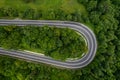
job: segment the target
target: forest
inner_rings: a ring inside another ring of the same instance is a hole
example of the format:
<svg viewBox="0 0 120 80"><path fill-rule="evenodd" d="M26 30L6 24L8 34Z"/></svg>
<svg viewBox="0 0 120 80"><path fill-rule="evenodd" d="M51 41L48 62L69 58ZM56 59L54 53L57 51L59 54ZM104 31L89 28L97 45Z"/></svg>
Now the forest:
<svg viewBox="0 0 120 80"><path fill-rule="evenodd" d="M45 26L41 27L33 26L26 26L22 27L18 26L13 25L15 26L0 26L0 47L10 50L12 49L17 50L23 51L24 50L28 50L33 52L42 53L57 60L61 60L64 61L68 59L69 58L73 58L73 59L77 58L81 58L83 53L87 53L87 46L83 37L82 37L75 31L71 29L67 28L58 28Z"/></svg>
<svg viewBox="0 0 120 80"><path fill-rule="evenodd" d="M4 0L0 1L0 18L3 19L3 18L10 19L19 18L24 19L28 19L49 20L63 20L74 21L82 23L86 25L93 30L96 35L97 39L98 47L96 55L94 59L90 64L83 68L74 70L60 68L44 64L40 64L26 61L21 59L12 58L7 56L0 56L0 80L120 80L120 0L28 0L12 0L14 1L8 0ZM17 3L19 2L21 4L14 4L12 3ZM20 5L23 4L22 6Z"/></svg>

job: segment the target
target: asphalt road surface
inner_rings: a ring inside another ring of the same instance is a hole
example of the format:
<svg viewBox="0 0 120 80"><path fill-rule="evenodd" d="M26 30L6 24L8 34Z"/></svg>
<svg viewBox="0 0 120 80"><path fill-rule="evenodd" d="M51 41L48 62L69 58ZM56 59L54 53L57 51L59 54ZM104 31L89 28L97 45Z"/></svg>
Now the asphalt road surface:
<svg viewBox="0 0 120 80"><path fill-rule="evenodd" d="M82 24L77 22L65 21L60 21L44 20L10 20L0 19L0 25L2 26L7 25L5 26L10 25L16 25L20 27L21 26L32 25L42 27L40 26L47 25L53 27L51 26L55 26L59 28L65 28L67 27L75 30L82 34L85 38L87 43L88 49L88 51L82 58L75 60L62 62L62 61L55 60L50 57L45 56L37 54L33 54L28 52L21 51L11 50L6 50L2 48L0 48L0 53L1 55L5 55L13 57L21 58L29 61L33 61L42 63L49 64L55 66L66 68L75 69L84 67L88 65L94 58L96 53L97 47L97 43L95 35L92 30L89 29L89 28Z"/></svg>

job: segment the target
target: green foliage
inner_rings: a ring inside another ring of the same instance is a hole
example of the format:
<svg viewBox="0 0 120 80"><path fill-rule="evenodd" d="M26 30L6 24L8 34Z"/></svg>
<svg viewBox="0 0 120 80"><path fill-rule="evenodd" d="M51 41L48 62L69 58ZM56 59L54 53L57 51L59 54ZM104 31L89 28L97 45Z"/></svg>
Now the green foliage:
<svg viewBox="0 0 120 80"><path fill-rule="evenodd" d="M1 47L9 49L19 49L28 50L36 52L43 53L48 56L50 56L56 59L61 60L65 60L67 58L72 58L81 57L81 55L87 51L87 45L86 47L84 39L73 30L66 28L59 28L44 26L46 27L36 27L28 26L24 27L10 26L1 26L1 33L2 31L0 39L1 37ZM6 36L7 37L3 37L2 35ZM59 55L59 57L57 56L54 55ZM3 34L6 33L8 34Z"/></svg>
<svg viewBox="0 0 120 80"><path fill-rule="evenodd" d="M71 7L66 10L67 6L63 7L61 7L62 3L58 1L59 5L55 3L59 0L44 0L42 3L44 2L44 4L37 3L40 5L44 5L45 7L44 9L40 7L39 9L37 8L34 14L37 17L33 18L32 16L29 16L24 18L32 19L49 19L64 20L68 20L80 22L90 25L94 31L96 35L98 44L98 49L95 58L92 63L87 66L84 68L76 70L67 70L59 69L54 67L50 67L47 65L38 64L34 64L19 60L1 56L0 59L0 79L6 80L10 80L11 79L16 80L16 75L18 80L19 77L24 80L61 80L59 79L66 80L119 80L120 78L120 29L120 0L74 0L75 2L78 1L79 5L83 4L83 7L86 12L83 13L82 10L79 11L81 8L70 8L72 7L73 6L68 6ZM7 18L15 17L15 16L11 15L9 14L13 12L12 8L11 11L6 11L9 9L6 8L1 6L0 11L0 18L9 17ZM17 17L23 18L25 17L21 17L19 12L21 12L23 15L24 9L20 10L15 7L13 7L14 11L18 11L18 15ZM7 37L6 34L9 34L2 31L4 30L0 28L0 33L1 31L0 37L2 37L2 40ZM69 4L71 0L61 0L59 1L69 2L64 4L69 5L71 4ZM58 46L59 47L61 47L64 42L59 41ZM56 35L54 36L58 36L60 35L59 31L55 31ZM57 51L52 53L57 53L56 55L51 55L54 56L59 55L58 52ZM29 8L34 9L33 7L29 7ZM67 38L61 38L64 40ZM62 36L67 35L66 33ZM51 46L48 47L54 47L53 45ZM65 47L63 50L66 51ZM33 15L32 13L28 15ZM28 44L24 44L25 46ZM35 47L33 43L32 45ZM14 66L14 70L12 69ZM51 1L52 5L50 3ZM44 35L42 36L47 36L45 35ZM69 43L69 41L66 42ZM29 45L29 40L28 43ZM0 44L1 46L1 41ZM52 44L56 44L54 43L53 43Z"/></svg>

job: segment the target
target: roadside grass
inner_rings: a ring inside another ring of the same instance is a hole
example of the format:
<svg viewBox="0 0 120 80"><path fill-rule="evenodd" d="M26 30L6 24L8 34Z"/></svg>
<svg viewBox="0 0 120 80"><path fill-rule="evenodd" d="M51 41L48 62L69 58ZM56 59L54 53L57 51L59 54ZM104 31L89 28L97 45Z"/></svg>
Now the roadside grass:
<svg viewBox="0 0 120 80"><path fill-rule="evenodd" d="M94 30L94 25L93 24L89 22L90 23L81 23L83 24L90 28L93 32Z"/></svg>
<svg viewBox="0 0 120 80"><path fill-rule="evenodd" d="M3 0L1 1L0 2L0 7L3 6L8 6L17 8L21 10L22 9L23 10L27 8L40 9L46 12L47 11L51 9L55 9L53 10L58 9L62 9L64 12L69 13L73 13L77 10L84 14L87 14L87 11L86 11L84 6L83 5L78 3L77 0L37 0L33 3L25 3L21 0L11 0L13 1L9 0Z"/></svg>

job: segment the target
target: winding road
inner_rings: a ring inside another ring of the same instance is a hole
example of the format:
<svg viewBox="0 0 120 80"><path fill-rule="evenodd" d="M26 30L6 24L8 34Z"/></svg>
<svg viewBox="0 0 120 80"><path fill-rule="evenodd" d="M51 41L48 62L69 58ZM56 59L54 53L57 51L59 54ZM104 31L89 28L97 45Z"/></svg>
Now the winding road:
<svg viewBox="0 0 120 80"><path fill-rule="evenodd" d="M88 52L81 58L77 60L69 61L62 62L60 61L55 60L50 57L45 56L37 54L33 54L28 52L20 51L10 50L6 50L2 48L0 48L0 53L1 55L5 55L14 57L21 58L27 60L43 63L48 64L55 66L66 68L75 69L84 67L88 65L94 58L96 53L97 47L97 43L95 35L89 28L82 24L77 22L65 21L55 21L49 20L51 21L47 20L10 20L0 19L0 25L2 26L7 25L5 26L10 25L15 25L20 26L31 25L38 26L40 27L44 25L55 26L61 28L65 28L67 27L75 30L82 34L85 38L87 42L88 48Z"/></svg>

